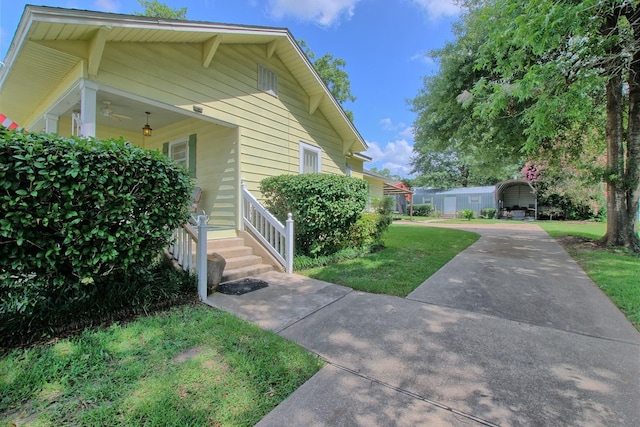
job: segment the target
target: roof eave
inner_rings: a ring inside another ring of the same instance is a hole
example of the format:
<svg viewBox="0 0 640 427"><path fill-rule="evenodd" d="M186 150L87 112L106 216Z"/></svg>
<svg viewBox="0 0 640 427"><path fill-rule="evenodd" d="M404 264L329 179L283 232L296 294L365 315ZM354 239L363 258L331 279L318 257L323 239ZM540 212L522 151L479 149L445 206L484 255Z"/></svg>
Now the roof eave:
<svg viewBox="0 0 640 427"><path fill-rule="evenodd" d="M363 149L357 151L365 151L369 148L367 143L356 128L352 121L347 116L342 106L335 98L328 87L322 79L308 57L303 51L291 33L287 29L289 40L296 49L300 57L304 60L307 67L314 77L318 85L320 85L332 103L334 108L339 112L342 118L356 137L356 141L361 145Z"/></svg>
<svg viewBox="0 0 640 427"><path fill-rule="evenodd" d="M26 5L24 11L6 57L5 64L0 71L0 92L4 86L6 79L19 55L34 21L83 25L134 27L163 30L172 29L176 31L202 31L213 30L224 33L236 33L260 35L278 37L286 37L288 41L295 49L318 85L331 102L331 107L338 115L343 124L337 126L336 130L342 127L341 137L350 142L353 152L364 151L369 147L319 75L311 62L287 28L214 23L210 22L170 19L161 19L143 16L100 12L85 10Z"/></svg>

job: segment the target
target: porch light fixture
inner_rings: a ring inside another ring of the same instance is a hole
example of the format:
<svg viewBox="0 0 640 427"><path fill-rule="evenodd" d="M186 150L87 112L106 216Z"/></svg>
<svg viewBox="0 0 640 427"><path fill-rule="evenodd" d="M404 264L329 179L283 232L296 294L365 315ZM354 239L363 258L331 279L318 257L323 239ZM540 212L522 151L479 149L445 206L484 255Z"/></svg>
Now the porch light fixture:
<svg viewBox="0 0 640 427"><path fill-rule="evenodd" d="M146 125L142 128L143 132L143 136L151 136L152 134L152 129L149 124L148 122L149 116L152 113L148 112L144 112L147 116L147 120Z"/></svg>

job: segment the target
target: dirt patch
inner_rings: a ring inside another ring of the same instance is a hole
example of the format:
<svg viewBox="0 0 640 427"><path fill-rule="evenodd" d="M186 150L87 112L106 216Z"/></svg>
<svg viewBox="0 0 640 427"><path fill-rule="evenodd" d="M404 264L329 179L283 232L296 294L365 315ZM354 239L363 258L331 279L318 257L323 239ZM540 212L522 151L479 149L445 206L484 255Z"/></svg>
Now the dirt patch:
<svg viewBox="0 0 640 427"><path fill-rule="evenodd" d="M398 224L419 225L433 227L450 228L474 231L479 230L540 230L539 226L534 223L536 222L522 221L516 221L506 220L498 223L490 222L492 223L471 222L447 223L440 220L414 221L403 220L398 221L394 221L394 224Z"/></svg>
<svg viewBox="0 0 640 427"><path fill-rule="evenodd" d="M182 363L197 356L201 352L201 348L199 347L194 347L184 351L173 358L172 361L176 363Z"/></svg>
<svg viewBox="0 0 640 427"><path fill-rule="evenodd" d="M602 244L597 240L576 236L564 236L562 237L556 238L556 241L564 247L567 251L571 250L578 251L593 251L600 250L604 248Z"/></svg>

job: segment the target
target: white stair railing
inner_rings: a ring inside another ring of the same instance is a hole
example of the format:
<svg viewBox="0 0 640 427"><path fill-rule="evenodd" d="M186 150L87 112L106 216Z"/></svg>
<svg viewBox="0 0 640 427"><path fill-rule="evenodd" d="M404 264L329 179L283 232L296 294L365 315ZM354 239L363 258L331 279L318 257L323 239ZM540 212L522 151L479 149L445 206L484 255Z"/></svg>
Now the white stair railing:
<svg viewBox="0 0 640 427"><path fill-rule="evenodd" d="M252 233L269 251L284 267L287 273L292 273L293 269L294 239L292 214L290 212L286 221L286 225L284 225L260 204L258 200L247 190L245 181L243 179L242 184L242 221L243 229L251 231Z"/></svg>
<svg viewBox="0 0 640 427"><path fill-rule="evenodd" d="M192 216L191 221L174 231L172 237L172 245L169 246L168 251L181 267L185 270L196 274L198 287L198 294L201 301L207 299L207 223L208 217L205 215L198 216Z"/></svg>

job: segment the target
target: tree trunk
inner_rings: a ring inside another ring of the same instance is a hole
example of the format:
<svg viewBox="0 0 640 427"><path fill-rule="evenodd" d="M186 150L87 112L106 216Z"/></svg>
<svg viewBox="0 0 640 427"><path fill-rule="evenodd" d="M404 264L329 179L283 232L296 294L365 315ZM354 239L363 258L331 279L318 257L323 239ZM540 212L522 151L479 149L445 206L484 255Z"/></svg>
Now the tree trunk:
<svg viewBox="0 0 640 427"><path fill-rule="evenodd" d="M624 153L622 139L622 80L619 73L615 73L606 84L606 131L607 153L607 231L602 241L609 246L624 246L624 226L626 214L626 195L623 184L624 170Z"/></svg>
<svg viewBox="0 0 640 427"><path fill-rule="evenodd" d="M606 134L607 156L607 173L605 178L607 186L607 230L602 242L608 246L623 246L625 241L626 205L626 195L623 182L625 173L624 168L624 152L622 136L623 122L622 124L623 111L622 88L622 68L620 58L620 46L613 43L607 49L607 54L616 59L612 60L608 68L609 79L606 85ZM601 32L607 35L617 35L618 10L608 16Z"/></svg>
<svg viewBox="0 0 640 427"><path fill-rule="evenodd" d="M636 9L628 18L633 31L634 50L629 71L629 106L627 136L626 169L625 174L626 210L622 227L625 236L624 246L636 252L640 252L640 239L638 235L638 222L640 187L640 50L638 46L640 39L640 11Z"/></svg>

